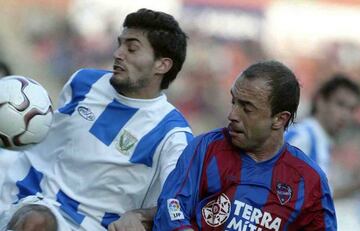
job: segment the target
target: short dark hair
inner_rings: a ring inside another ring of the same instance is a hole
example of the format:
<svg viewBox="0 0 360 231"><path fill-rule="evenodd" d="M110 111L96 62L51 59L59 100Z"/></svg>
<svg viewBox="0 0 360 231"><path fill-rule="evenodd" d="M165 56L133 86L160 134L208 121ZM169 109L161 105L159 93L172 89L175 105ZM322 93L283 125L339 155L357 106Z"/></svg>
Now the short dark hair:
<svg viewBox="0 0 360 231"><path fill-rule="evenodd" d="M317 111L317 106L316 102L319 97L324 98L322 99L328 100L338 89L343 88L348 89L348 90L353 92L359 99L360 97L360 90L358 85L353 81L352 81L350 77L344 74L338 73L331 75L330 80L329 80L322 84L316 92L313 97L311 109L311 114L314 115Z"/></svg>
<svg viewBox="0 0 360 231"><path fill-rule="evenodd" d="M163 57L171 58L173 62L171 69L165 74L160 87L164 89L168 88L169 84L174 80L181 69L186 57L187 37L180 27L178 23L174 18L174 17L166 13L142 8L136 12L128 14L123 24L123 27L140 29L145 30L148 39L153 49L156 58Z"/></svg>
<svg viewBox="0 0 360 231"><path fill-rule="evenodd" d="M287 67L283 64L277 61L271 60L256 63L248 67L242 74L245 78L266 78L271 89L269 100L271 107L272 116L278 113L283 111L287 111L291 113L290 118L284 127L287 128L289 124L294 121L299 103L300 93L300 86L298 81L296 77L292 71Z"/></svg>

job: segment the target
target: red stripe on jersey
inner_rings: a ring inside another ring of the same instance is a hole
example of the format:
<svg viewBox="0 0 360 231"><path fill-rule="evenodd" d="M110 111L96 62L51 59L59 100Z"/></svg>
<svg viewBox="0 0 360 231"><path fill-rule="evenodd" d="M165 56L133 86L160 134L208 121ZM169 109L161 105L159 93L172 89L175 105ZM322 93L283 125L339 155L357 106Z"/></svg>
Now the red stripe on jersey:
<svg viewBox="0 0 360 231"><path fill-rule="evenodd" d="M207 195L208 187L207 168L214 157L216 158L218 171L220 173L219 180L220 178L221 190L217 194L213 195L215 199L224 192L231 202L232 201L236 191L237 187L232 187L235 183L236 185L240 182L241 176L241 171L242 161L239 152L236 148L232 146L229 140L225 136L224 138L216 141L212 143L208 146L206 155L204 161L200 186L200 200L211 195ZM216 227L211 227L207 224L202 216L202 230L222 231L225 227L223 225Z"/></svg>

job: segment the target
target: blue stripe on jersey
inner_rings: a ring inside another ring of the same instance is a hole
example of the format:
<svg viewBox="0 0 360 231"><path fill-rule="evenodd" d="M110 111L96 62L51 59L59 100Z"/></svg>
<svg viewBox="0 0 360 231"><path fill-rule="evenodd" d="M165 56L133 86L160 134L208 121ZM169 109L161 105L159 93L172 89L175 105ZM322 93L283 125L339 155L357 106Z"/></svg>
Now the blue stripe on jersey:
<svg viewBox="0 0 360 231"><path fill-rule="evenodd" d="M188 132L186 132L186 137L187 143L190 143L194 138L193 134Z"/></svg>
<svg viewBox="0 0 360 231"><path fill-rule="evenodd" d="M135 149L133 154L129 162L135 163L144 164L150 167L152 166L153 156L157 147L162 140L169 131L176 127L187 127L189 126L181 114L175 109L174 109L165 116L156 127L153 128L149 133L142 137Z"/></svg>
<svg viewBox="0 0 360 231"><path fill-rule="evenodd" d="M16 182L16 186L17 186L19 190L19 194L18 192L17 196L19 200L30 195L34 195L38 192L42 192L42 190L40 186L40 183L42 179L43 175L40 171L37 171L34 167L30 167L29 171L27 175L23 180L19 181Z"/></svg>
<svg viewBox="0 0 360 231"><path fill-rule="evenodd" d="M101 224L101 225L107 229L108 229L108 225L114 221L118 220L121 217L117 214L113 213L108 213L106 211L102 219Z"/></svg>
<svg viewBox="0 0 360 231"><path fill-rule="evenodd" d="M243 165L241 171L241 185L239 185L237 189L235 198L249 198L250 201L242 201L242 202L250 204L255 207L261 209L267 201L269 192L270 192L272 180L272 169L268 165L266 166L268 170L264 172L264 166L260 166L259 164L250 164L243 160Z"/></svg>
<svg viewBox="0 0 360 231"><path fill-rule="evenodd" d="M220 191L221 187L221 181L218 168L216 156L214 154L211 159L209 164L208 165L206 170L208 191L210 193L214 193Z"/></svg>
<svg viewBox="0 0 360 231"><path fill-rule="evenodd" d="M330 211L324 214L324 219L325 229L328 230L337 230L336 212L334 208L334 203L331 198L331 196L322 196L321 202L322 206L324 209ZM327 180L322 180L321 183L321 188L323 195L329 194L327 195L330 195L331 194L330 189L328 186Z"/></svg>
<svg viewBox="0 0 360 231"><path fill-rule="evenodd" d="M61 190L57 193L56 198L57 196L57 201L61 204L60 208L77 224L80 225L85 217L83 214L78 213L77 208L78 210L79 203L68 196L63 192Z"/></svg>
<svg viewBox="0 0 360 231"><path fill-rule="evenodd" d="M106 108L95 122L91 128L90 132L101 141L108 146L109 146L116 137L119 132L122 128L128 121L138 110L138 109L127 106L115 100L113 100Z"/></svg>
<svg viewBox="0 0 360 231"><path fill-rule="evenodd" d="M302 177L298 185L298 193L294 210L291 215L290 215L288 220L284 227L284 230L286 231L289 224L293 223L298 216L300 212L303 205L305 196L304 191L304 180Z"/></svg>
<svg viewBox="0 0 360 231"><path fill-rule="evenodd" d="M59 112L65 114L71 115L75 110L75 109L81 100L82 102L85 98L85 95L89 92L93 84L103 76L105 74L110 72L107 71L91 69L81 69L72 80L70 84L72 91L72 97L71 101L62 107L58 109Z"/></svg>

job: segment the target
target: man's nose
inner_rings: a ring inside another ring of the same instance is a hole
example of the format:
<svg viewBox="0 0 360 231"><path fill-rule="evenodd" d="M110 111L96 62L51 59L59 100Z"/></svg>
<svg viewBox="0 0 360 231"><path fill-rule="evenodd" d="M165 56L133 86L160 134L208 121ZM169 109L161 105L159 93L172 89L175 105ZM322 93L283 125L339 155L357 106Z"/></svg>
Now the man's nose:
<svg viewBox="0 0 360 231"><path fill-rule="evenodd" d="M231 121L235 121L239 120L237 118L237 107L234 105L233 105L228 115L228 120Z"/></svg>
<svg viewBox="0 0 360 231"><path fill-rule="evenodd" d="M125 58L125 54L124 50L122 46L121 46L117 48L116 49L113 54L114 58L123 60Z"/></svg>

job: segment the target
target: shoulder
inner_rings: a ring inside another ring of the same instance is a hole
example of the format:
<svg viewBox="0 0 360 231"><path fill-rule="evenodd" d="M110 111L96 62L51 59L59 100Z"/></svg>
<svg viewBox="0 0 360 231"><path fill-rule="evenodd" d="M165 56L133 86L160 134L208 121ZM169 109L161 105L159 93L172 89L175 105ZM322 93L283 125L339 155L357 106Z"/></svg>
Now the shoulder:
<svg viewBox="0 0 360 231"><path fill-rule="evenodd" d="M170 110L164 117L160 123L162 123L166 130L171 130L174 128L190 128L190 126L186 119L181 112L174 107L170 104L171 106Z"/></svg>
<svg viewBox="0 0 360 231"><path fill-rule="evenodd" d="M200 134L199 136L195 137L194 142L200 144L204 147L208 147L211 145L215 145L223 147L228 145L228 144L225 133L225 129L223 128L218 128L208 132Z"/></svg>
<svg viewBox="0 0 360 231"><path fill-rule="evenodd" d="M286 157L287 155L286 162L289 166L290 166L299 174L305 179L303 180L327 181L326 175L316 162L313 160L301 150L298 148L289 144L287 144Z"/></svg>

